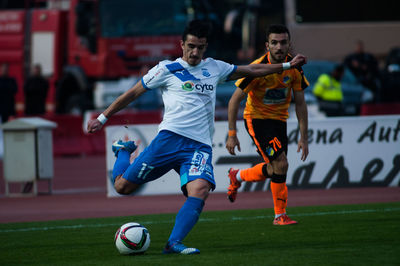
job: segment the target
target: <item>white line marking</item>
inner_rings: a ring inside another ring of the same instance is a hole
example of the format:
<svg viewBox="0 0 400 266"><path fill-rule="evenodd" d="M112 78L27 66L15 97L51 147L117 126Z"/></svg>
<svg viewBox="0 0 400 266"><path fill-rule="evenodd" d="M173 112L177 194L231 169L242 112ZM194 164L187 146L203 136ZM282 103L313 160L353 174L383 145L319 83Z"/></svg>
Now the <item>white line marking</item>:
<svg viewBox="0 0 400 266"><path fill-rule="evenodd" d="M91 188L83 188L69 189L53 190L53 194L61 195L62 194L68 194L85 193L102 192L106 191L105 190L104 188L100 187L95 187Z"/></svg>
<svg viewBox="0 0 400 266"><path fill-rule="evenodd" d="M115 225L116 229L123 224L117 223L110 223L106 224L82 224L61 226L39 227L22 228L10 229L0 229L0 233L6 233L36 231L43 231L65 229L72 229L91 228L114 227ZM317 216L334 215L347 214L368 213L391 212L396 211L400 211L400 208L385 208L383 209L368 209L340 211L324 212L318 212L304 213L292 214L289 216L294 217ZM210 218L200 218L198 222L215 222L222 221L226 222L230 221L251 220L264 219L268 218L273 218L273 215L267 215L263 216L257 216L243 217L234 216L230 218L226 219ZM140 223L144 225L174 223L175 220L165 220L163 221L144 221Z"/></svg>

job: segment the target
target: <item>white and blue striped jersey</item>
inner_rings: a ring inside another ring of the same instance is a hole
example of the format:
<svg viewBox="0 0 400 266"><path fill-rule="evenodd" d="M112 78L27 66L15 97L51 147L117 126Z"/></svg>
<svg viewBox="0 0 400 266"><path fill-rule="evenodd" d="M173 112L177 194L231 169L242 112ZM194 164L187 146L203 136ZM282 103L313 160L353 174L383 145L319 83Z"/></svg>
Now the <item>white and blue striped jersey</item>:
<svg viewBox="0 0 400 266"><path fill-rule="evenodd" d="M178 134L211 146L214 132L214 124L216 93L217 84L226 81L230 74L234 72L236 66L228 63L210 58L204 59L197 66L192 66L185 62L181 57L174 61L166 60L161 62L150 70L142 79L142 84L147 89L160 89L162 96L165 110L163 120L159 126L159 131L164 130L168 130Z"/></svg>

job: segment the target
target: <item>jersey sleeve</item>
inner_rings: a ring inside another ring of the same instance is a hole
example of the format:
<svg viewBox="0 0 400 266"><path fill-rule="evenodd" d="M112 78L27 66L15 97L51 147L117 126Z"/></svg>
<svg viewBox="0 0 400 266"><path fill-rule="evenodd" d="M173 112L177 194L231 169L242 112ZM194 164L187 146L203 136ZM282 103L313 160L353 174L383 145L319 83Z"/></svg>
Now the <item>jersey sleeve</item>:
<svg viewBox="0 0 400 266"><path fill-rule="evenodd" d="M254 85L255 82L257 82L258 78L250 77L246 77L244 78L239 79L235 82L235 86L243 90L243 92L247 93L251 90L253 86L248 86L251 84ZM252 62L250 63L253 64L265 63L267 59L268 59L266 55L261 56L263 57L258 58Z"/></svg>
<svg viewBox="0 0 400 266"><path fill-rule="evenodd" d="M243 90L243 88L241 86L241 85L243 82L245 78L240 78L242 79L238 79L235 83L235 86L242 89Z"/></svg>
<svg viewBox="0 0 400 266"><path fill-rule="evenodd" d="M300 67L301 68L296 68L294 69L295 75L295 80L293 84L293 90L296 91L301 91L306 89L309 85L309 83L305 76L302 68Z"/></svg>
<svg viewBox="0 0 400 266"><path fill-rule="evenodd" d="M143 86L148 90L149 90L166 86L165 85L165 80L166 82L165 75L166 71L167 71L164 65L160 61L160 63L149 70L148 73L143 76L141 80Z"/></svg>
<svg viewBox="0 0 400 266"><path fill-rule="evenodd" d="M253 88L257 86L259 79L260 78L247 77L245 78L240 79L235 82L235 86L239 88L245 93L249 93Z"/></svg>
<svg viewBox="0 0 400 266"><path fill-rule="evenodd" d="M222 82L224 82L228 80L230 75L236 70L237 66L232 64L227 63L223 61L217 60L215 60L216 63L220 71L219 78L219 83Z"/></svg>

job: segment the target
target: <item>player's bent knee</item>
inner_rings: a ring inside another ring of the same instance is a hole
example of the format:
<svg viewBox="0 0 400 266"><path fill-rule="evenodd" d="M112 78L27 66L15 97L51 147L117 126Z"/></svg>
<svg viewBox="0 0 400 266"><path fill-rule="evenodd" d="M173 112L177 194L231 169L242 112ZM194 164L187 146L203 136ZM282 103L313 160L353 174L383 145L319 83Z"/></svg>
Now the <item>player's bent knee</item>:
<svg viewBox="0 0 400 266"><path fill-rule="evenodd" d="M197 179L187 184L186 189L187 187L188 196L193 197L200 198L204 200L208 197L209 192L211 188L211 184L207 181L203 179Z"/></svg>
<svg viewBox="0 0 400 266"><path fill-rule="evenodd" d="M275 161L274 159L273 165L274 163L274 168L275 172L284 173L286 173L288 169L289 165L287 158L287 157L283 155L285 154L281 154Z"/></svg>
<svg viewBox="0 0 400 266"><path fill-rule="evenodd" d="M265 163L262 167L262 173L265 178L270 178L273 173L273 166L269 163Z"/></svg>
<svg viewBox="0 0 400 266"><path fill-rule="evenodd" d="M135 184L123 178L119 178L115 180L114 187L117 193L124 195L128 195L135 191L138 187L140 185L136 184Z"/></svg>
<svg viewBox="0 0 400 266"><path fill-rule="evenodd" d="M289 165L287 160L285 161L283 161L279 163L278 167L280 168L281 172L287 172L288 170Z"/></svg>

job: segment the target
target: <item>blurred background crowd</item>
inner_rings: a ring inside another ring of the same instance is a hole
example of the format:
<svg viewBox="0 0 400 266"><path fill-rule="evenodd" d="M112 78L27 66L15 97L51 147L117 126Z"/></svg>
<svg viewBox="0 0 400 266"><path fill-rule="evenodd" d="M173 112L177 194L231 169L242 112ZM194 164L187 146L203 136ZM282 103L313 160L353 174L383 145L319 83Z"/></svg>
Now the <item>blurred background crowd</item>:
<svg viewBox="0 0 400 266"><path fill-rule="evenodd" d="M83 116L87 111L102 110L160 60L177 58L181 53L179 45L180 35L187 21L196 18L209 19L213 25L213 35L209 43L207 56L238 64L247 64L265 52L265 31L269 24L286 24L291 31L292 53L304 53L310 59L303 71L311 84L306 90L306 100L310 107L310 116L358 115L380 113L400 113L398 106L400 99L400 20L396 0L381 0L377 6L374 1L342 0L331 1L303 0L274 1L270 0L173 0L169 1L155 0L140 1L114 0L0 0L0 102L1 118L3 123L14 117L41 115L72 115ZM158 91L150 91L130 106L133 111L162 110L162 102ZM217 91L217 119L226 119L226 107L234 88L233 81L222 85ZM341 90L341 95L331 98L324 94L324 88ZM332 101L340 104L330 105Z"/></svg>

